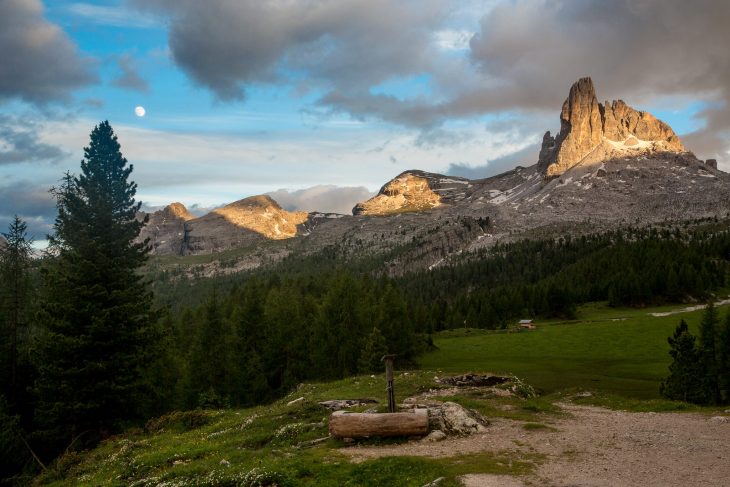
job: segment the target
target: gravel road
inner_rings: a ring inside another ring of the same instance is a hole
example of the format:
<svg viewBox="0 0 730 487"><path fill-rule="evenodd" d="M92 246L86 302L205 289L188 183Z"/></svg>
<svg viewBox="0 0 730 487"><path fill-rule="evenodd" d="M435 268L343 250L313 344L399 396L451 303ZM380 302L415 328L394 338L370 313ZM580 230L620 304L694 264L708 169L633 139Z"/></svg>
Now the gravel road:
<svg viewBox="0 0 730 487"><path fill-rule="evenodd" d="M444 457L480 452L509 453L517 456L532 453L544 454L544 460L537 466L533 475L518 477L490 475L467 475L461 479L466 487L517 487L536 486L559 487L621 487L625 486L662 487L730 487L730 413L715 417L691 413L635 413L561 403L565 416L547 420L555 430L525 430L520 422L496 418L486 433L463 438L451 438L438 443L411 442L404 444L378 447L360 446L345 448L341 450L355 461L384 456L401 455Z"/></svg>

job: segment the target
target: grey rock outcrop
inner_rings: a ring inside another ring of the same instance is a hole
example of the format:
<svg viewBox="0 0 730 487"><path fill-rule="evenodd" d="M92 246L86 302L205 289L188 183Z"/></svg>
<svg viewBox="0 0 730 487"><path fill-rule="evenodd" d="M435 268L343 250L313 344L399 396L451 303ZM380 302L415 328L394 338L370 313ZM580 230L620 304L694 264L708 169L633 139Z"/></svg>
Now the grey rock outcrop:
<svg viewBox="0 0 730 487"><path fill-rule="evenodd" d="M415 170L403 172L387 183L381 188L376 196L364 202L358 203L353 209L353 215L372 215L383 216L397 213L426 211L444 205L448 205L466 198L471 186L469 180L453 176L447 176Z"/></svg>
<svg viewBox="0 0 730 487"><path fill-rule="evenodd" d="M139 239L143 241L148 238L152 252L158 255L177 255L181 253L185 234L185 223L190 220L194 219L194 215L190 214L184 205L176 202L169 205L163 209L150 214L149 215L148 223L141 230Z"/></svg>
<svg viewBox="0 0 730 487"><path fill-rule="evenodd" d="M607 158L615 147L606 141L620 143L626 147L632 147L639 150L673 152L681 152L685 150L680 140L669 126L649 113L635 110L620 99L602 104L598 102L592 80L587 77L582 78L572 85L568 98L564 102L561 113L561 130L554 139L548 131L544 137L538 161L538 166L548 179L561 175L567 170L579 163L594 152L600 152L594 159L598 160Z"/></svg>
<svg viewBox="0 0 730 487"><path fill-rule="evenodd" d="M463 436L485 431L490 422L474 411L467 409L456 403L452 402L445 402L438 406L428 408L429 416L429 430L438 430L449 435Z"/></svg>

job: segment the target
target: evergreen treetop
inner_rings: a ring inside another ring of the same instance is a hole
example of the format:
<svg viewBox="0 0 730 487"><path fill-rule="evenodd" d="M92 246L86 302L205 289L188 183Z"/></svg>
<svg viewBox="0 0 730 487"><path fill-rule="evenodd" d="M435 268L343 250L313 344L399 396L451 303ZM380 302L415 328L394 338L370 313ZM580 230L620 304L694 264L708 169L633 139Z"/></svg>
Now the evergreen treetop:
<svg viewBox="0 0 730 487"><path fill-rule="evenodd" d="M152 296L138 271L147 258L147 244L135 242L143 223L135 218L141 204L135 202L136 184L128 180L133 168L121 154L120 146L109 123L104 121L93 129L89 146L84 149L85 158L81 163L81 174L76 178L67 173L61 186L56 191L58 214L50 240L53 258L44 273L44 300L40 316L45 332L38 346L39 377L35 385L39 396L37 416L42 426L51 437L59 440L87 434L89 439L114 430L119 423L135 415L135 407L143 390L142 371L149 358L152 328Z"/></svg>

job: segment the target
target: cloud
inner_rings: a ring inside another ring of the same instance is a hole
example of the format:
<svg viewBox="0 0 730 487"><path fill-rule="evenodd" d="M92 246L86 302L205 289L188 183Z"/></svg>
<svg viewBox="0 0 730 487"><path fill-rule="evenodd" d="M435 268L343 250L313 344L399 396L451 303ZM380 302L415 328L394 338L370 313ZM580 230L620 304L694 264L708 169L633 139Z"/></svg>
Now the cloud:
<svg viewBox="0 0 730 487"><path fill-rule="evenodd" d="M124 54L118 58L118 65L122 73L117 78L112 81L112 85L122 88L145 93L150 91L149 83L138 74L134 61L129 54Z"/></svg>
<svg viewBox="0 0 730 487"><path fill-rule="evenodd" d="M73 43L59 27L45 20L41 0L3 0L0 4L0 50L3 54L0 64L0 99L19 98L37 104L44 104L50 101L68 99L71 92L96 80L91 61L81 57Z"/></svg>
<svg viewBox="0 0 730 487"><path fill-rule="evenodd" d="M323 94L315 104L325 113L346 113L357 119L372 118L429 131L455 119L468 119L506 111L519 111L524 118L533 113L556 113L572 82L583 76L592 75L602 99L620 98L645 108L664 97L682 97L705 101L711 107L700 115L707 126L687 141L715 141L712 153L725 154L730 142L730 57L726 52L730 37L726 24L730 14L730 2L711 0L618 0L612 3L601 0L523 0L469 3L468 14L482 16L476 26L455 25L453 19L459 9L442 1L347 0L331 2L313 0L308 2L212 0L206 3L192 0L131 0L137 5L165 15L170 18L169 43L174 61L192 78L224 100L245 98L246 89L261 84L290 84L304 79ZM372 92L373 88L388 80L413 78L428 74L429 96L402 98L393 94ZM711 146L700 143L698 151L710 150Z"/></svg>
<svg viewBox="0 0 730 487"><path fill-rule="evenodd" d="M69 155L60 148L60 147L40 141L40 136L42 125L26 119L4 115L0 115L0 165L44 161L56 162Z"/></svg>
<svg viewBox="0 0 730 487"><path fill-rule="evenodd" d="M317 211L350 214L352 209L358 202L365 201L374 194L364 187L340 187L332 185L319 185L310 188L292 191L283 189L268 193L283 208L290 211L303 211L310 212Z"/></svg>
<svg viewBox="0 0 730 487"><path fill-rule="evenodd" d="M467 30L461 30L445 29L447 30L437 31L434 35L434 42L439 48L445 51L460 51L469 49L469 44L471 39L475 33Z"/></svg>
<svg viewBox="0 0 730 487"><path fill-rule="evenodd" d="M68 5L67 10L73 14L83 18L90 22L97 24L115 27L128 28L150 28L160 26L159 22L155 19L149 16L141 16L137 12L121 6L104 6L78 2Z"/></svg>
<svg viewBox="0 0 730 487"><path fill-rule="evenodd" d="M28 235L37 240L43 240L47 234L51 233L53 224L57 213L55 200L49 192L49 187L32 183L25 180L6 185L0 186L0 231L6 232L9 224L16 214L28 223Z"/></svg>
<svg viewBox="0 0 730 487"><path fill-rule="evenodd" d="M470 179L479 179L494 176L510 170L519 165L525 167L532 165L537 161L540 144L531 144L522 149L507 155L493 159L484 165L478 166L473 166L461 163L451 163L445 174L463 177Z"/></svg>
<svg viewBox="0 0 730 487"><path fill-rule="evenodd" d="M447 11L442 0L358 0L291 2L286 1L230 0L131 0L139 7L161 13L170 17L169 42L174 61L198 83L210 89L222 100L244 99L246 88L258 83L277 83L305 78L325 89L335 88L339 91L362 92L395 76L405 76L429 70L431 59L428 54L432 33Z"/></svg>

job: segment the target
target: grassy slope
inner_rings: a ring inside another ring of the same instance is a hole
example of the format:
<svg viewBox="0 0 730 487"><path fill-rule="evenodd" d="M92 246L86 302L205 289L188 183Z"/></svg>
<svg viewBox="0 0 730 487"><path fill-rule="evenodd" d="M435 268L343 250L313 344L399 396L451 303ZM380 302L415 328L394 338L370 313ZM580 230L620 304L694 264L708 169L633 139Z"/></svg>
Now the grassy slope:
<svg viewBox="0 0 730 487"><path fill-rule="evenodd" d="M319 399L376 397L382 400L385 381L382 376L352 378L327 384L307 384L287 397L271 405L242 410L200 411L173 415L160 419L150 431L137 430L107 441L91 452L64 455L52 470L36 480L41 485L56 485L210 486L259 485L248 481L256 478L276 480L280 486L298 485L337 486L421 486L439 477L447 477L441 486L456 486L457 475L482 472L519 475L530 471L539 457L506 452L466 455L442 459L403 457L386 458L354 464L337 451L344 443L333 439L311 446L306 442L327 436L326 420L330 412L315 404ZM432 373L411 372L397 376L399 398L434 386ZM533 420L535 415L528 409L524 409L525 420ZM300 396L306 399L292 405L286 403Z"/></svg>
<svg viewBox="0 0 730 487"><path fill-rule="evenodd" d="M435 344L440 350L422 357L422 367L453 373L468 370L477 372L512 373L524 378L533 386L547 393L569 388L599 391L631 398L648 399L658 398L659 383L666 374L670 361L667 339L681 319L685 319L695 333L703 311L660 317L649 316L650 312L665 311L676 307L665 307L647 310L616 310L602 306L590 305L579 310L580 320L569 322L538 323L538 329L516 333L487 333L476 330L457 330L435 337Z"/></svg>
<svg viewBox="0 0 730 487"><path fill-rule="evenodd" d="M337 450L344 445L333 438L311 446L305 442L327 436L327 411L316 405L317 400L372 397L379 399L381 409L384 396L383 376L362 376L324 384L307 384L271 405L243 410L199 411L160 420L147 431L137 430L109 440L91 452L63 456L52 471L37 479L39 484L60 485L154 485L169 486L208 485L212 486L257 485L247 482L256 475L273 476L283 485L356 486L360 485L421 486L443 475L447 479L440 486L454 486L458 475L478 472L520 475L528 472L542 459L510 452L488 453L440 459L397 457L352 464ZM583 307L581 321L566 323L543 323L534 331L509 334L455 331L444 333L434 338L439 349L423 357L423 371L400 373L396 379L396 392L399 399L436 387L433 375L483 371L515 373L548 394L537 399L497 398L476 394L465 394L449 398L491 417L500 416L524 422L525 429L539 435L559 410L551 403L568 399L636 410L688 409L686 405L656 399L659 381L665 374L669 360L666 339L682 317L696 329L701 312L656 318L646 315L650 310L614 310L599 306ZM572 391L580 389L595 391L590 398L576 398ZM286 403L301 396L305 399L290 406Z"/></svg>

